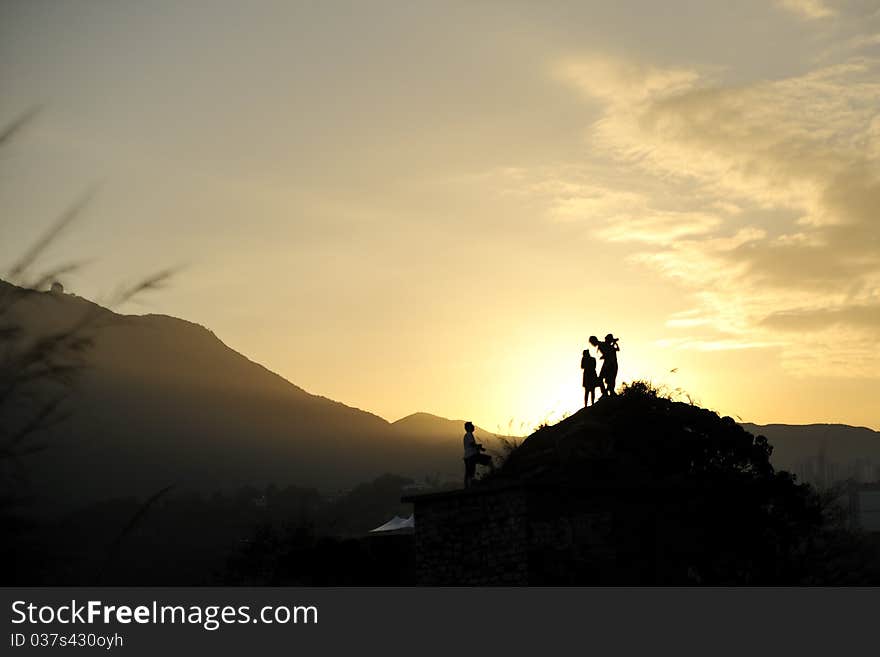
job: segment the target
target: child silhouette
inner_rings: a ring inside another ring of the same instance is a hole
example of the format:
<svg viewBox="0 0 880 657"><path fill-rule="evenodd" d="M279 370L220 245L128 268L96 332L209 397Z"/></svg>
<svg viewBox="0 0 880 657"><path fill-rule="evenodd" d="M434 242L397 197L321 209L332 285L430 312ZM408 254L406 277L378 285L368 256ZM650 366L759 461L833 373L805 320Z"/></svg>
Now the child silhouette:
<svg viewBox="0 0 880 657"><path fill-rule="evenodd" d="M595 403L595 389L600 386L600 381L596 371L596 366L597 362L588 349L583 351L581 366L583 370L583 386L585 389L585 407Z"/></svg>

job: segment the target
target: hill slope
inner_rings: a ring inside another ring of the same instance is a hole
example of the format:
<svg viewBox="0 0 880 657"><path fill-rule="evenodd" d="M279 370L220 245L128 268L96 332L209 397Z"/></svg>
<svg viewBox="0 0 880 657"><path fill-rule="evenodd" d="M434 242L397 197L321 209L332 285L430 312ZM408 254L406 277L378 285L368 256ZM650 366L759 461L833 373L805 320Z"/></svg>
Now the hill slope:
<svg viewBox="0 0 880 657"><path fill-rule="evenodd" d="M122 316L73 295L26 293L15 305L14 322L25 329L25 336L41 335L89 317L87 334L94 343L85 353L86 365L71 390L67 405L72 415L39 439L50 447L27 461L36 494L82 501L129 494L146 495L168 484L210 490L248 483L291 483L328 489L347 487L389 471L416 477L427 474L458 475L460 427L443 439L443 429L405 422L392 424L375 415L307 392L226 346L213 333L198 325L163 315ZM16 408L5 410L4 420L10 420Z"/></svg>

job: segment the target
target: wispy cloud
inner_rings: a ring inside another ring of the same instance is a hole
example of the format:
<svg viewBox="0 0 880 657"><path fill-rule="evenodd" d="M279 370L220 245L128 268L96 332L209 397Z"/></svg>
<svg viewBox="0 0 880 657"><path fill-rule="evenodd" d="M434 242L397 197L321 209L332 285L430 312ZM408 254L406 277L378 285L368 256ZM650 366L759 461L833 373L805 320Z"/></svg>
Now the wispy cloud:
<svg viewBox="0 0 880 657"><path fill-rule="evenodd" d="M835 11L821 0L778 0L777 4L783 8L796 14L805 19L813 20L831 17L835 15Z"/></svg>
<svg viewBox="0 0 880 657"><path fill-rule="evenodd" d="M629 103L655 100L660 97L690 88L699 78L697 72L686 68L666 69L633 61L596 54L592 55L571 57L558 62L554 69L555 76L578 87L586 94L612 103L619 106Z"/></svg>

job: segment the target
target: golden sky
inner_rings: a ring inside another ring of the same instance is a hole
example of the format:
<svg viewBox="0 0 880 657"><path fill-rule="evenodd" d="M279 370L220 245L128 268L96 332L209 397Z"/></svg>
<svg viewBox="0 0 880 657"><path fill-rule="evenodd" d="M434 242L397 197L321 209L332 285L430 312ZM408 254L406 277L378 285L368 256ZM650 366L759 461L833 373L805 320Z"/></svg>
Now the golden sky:
<svg viewBox="0 0 880 657"><path fill-rule="evenodd" d="M177 315L209 326L224 342L306 389L394 419L419 410L514 431L577 409L582 400L579 362L589 334L620 336L621 379L645 378L685 390L704 405L755 422L843 422L880 428L880 242L880 8L875 0L547 2L58 2L9 0L0 4L0 123L37 104L39 117L0 156L0 262L8 262L93 183L100 187L83 218L46 254L46 264L87 259L88 265L64 282L76 293L100 300L126 281L167 266L186 265L170 287L121 310Z"/></svg>

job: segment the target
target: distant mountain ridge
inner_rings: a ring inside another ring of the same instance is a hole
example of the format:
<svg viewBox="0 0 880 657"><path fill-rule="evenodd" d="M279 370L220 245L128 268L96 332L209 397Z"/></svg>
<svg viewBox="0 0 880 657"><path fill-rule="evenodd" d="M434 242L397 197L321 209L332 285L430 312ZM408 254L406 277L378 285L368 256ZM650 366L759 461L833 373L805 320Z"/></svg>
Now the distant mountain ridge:
<svg viewBox="0 0 880 657"><path fill-rule="evenodd" d="M867 481L880 481L880 432L864 427L857 427L840 424L817 424L797 425L777 424L759 425L743 422L743 427L752 433L766 436L774 448L772 459L775 467L786 469L813 483L831 483L835 480L851 478Z"/></svg>
<svg viewBox="0 0 880 657"><path fill-rule="evenodd" d="M453 420L424 412L417 412L393 422L392 426L399 430L428 437L441 439L451 435L464 434L464 419ZM488 437L494 434L476 425L475 430L476 435Z"/></svg>

